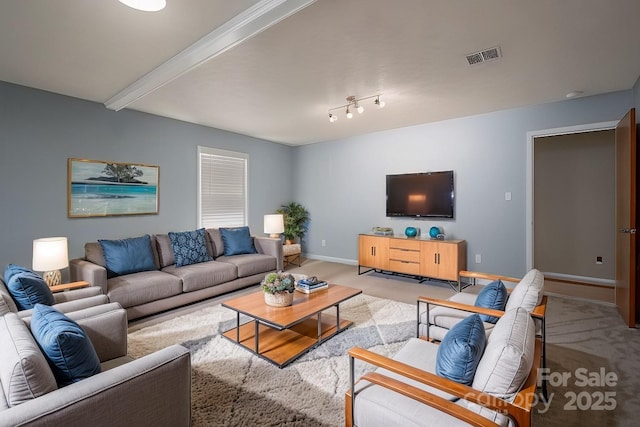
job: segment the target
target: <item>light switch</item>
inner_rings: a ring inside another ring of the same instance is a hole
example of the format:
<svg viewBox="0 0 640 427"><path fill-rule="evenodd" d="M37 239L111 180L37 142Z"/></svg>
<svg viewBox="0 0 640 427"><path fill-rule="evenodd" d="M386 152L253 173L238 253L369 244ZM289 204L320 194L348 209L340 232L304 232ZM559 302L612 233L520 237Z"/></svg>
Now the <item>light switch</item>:
<svg viewBox="0 0 640 427"><path fill-rule="evenodd" d="M512 200L512 196L511 192L505 192L505 199L506 201L510 201Z"/></svg>

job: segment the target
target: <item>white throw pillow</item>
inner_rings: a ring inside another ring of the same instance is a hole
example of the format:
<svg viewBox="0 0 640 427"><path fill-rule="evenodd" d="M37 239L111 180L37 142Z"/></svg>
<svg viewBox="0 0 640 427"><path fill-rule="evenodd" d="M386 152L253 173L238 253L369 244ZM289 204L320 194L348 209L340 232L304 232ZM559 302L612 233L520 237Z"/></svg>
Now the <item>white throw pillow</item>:
<svg viewBox="0 0 640 427"><path fill-rule="evenodd" d="M544 285L544 276L538 269L533 269L528 272L516 286L510 294L505 307L505 312L522 306L527 312L531 312L535 307L541 303L543 295Z"/></svg>
<svg viewBox="0 0 640 427"><path fill-rule="evenodd" d="M485 351L478 365L472 385L473 388L507 400L512 399L521 388L528 376L533 364L535 345L535 324L529 313L524 308L517 308L507 312L499 319L488 338Z"/></svg>

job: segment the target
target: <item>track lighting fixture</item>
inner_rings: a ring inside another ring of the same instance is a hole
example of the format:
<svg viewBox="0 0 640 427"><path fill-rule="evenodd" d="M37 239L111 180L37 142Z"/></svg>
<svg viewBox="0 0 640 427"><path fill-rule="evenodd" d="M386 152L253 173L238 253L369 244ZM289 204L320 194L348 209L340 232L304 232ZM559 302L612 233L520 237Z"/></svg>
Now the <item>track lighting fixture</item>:
<svg viewBox="0 0 640 427"><path fill-rule="evenodd" d="M345 113L347 118L349 119L353 118L353 108L361 115L364 111L364 107L361 105L361 101L375 98L373 104L382 109L385 105L384 100L380 100L380 94L370 96L361 98L357 98L354 96L349 96L346 98L347 104L338 107L332 108L328 110L329 114L329 121L332 123L336 121L338 117L333 111L340 109L345 108Z"/></svg>

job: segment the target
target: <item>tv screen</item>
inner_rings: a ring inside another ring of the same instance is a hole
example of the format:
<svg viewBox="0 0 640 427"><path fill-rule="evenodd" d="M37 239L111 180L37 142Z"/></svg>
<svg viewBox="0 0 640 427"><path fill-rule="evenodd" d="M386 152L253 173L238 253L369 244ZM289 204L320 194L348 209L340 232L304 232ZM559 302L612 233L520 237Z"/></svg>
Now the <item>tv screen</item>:
<svg viewBox="0 0 640 427"><path fill-rule="evenodd" d="M389 175L386 176L386 216L391 217L419 217L454 218L454 182L453 171Z"/></svg>

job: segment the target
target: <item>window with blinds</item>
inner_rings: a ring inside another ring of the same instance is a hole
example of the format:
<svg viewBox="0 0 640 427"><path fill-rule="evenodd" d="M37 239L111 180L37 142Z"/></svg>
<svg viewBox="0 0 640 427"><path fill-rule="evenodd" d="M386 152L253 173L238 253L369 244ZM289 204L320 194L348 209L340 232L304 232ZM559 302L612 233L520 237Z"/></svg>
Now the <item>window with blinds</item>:
<svg viewBox="0 0 640 427"><path fill-rule="evenodd" d="M247 226L247 170L248 158L247 154L198 146L198 226L208 228Z"/></svg>

